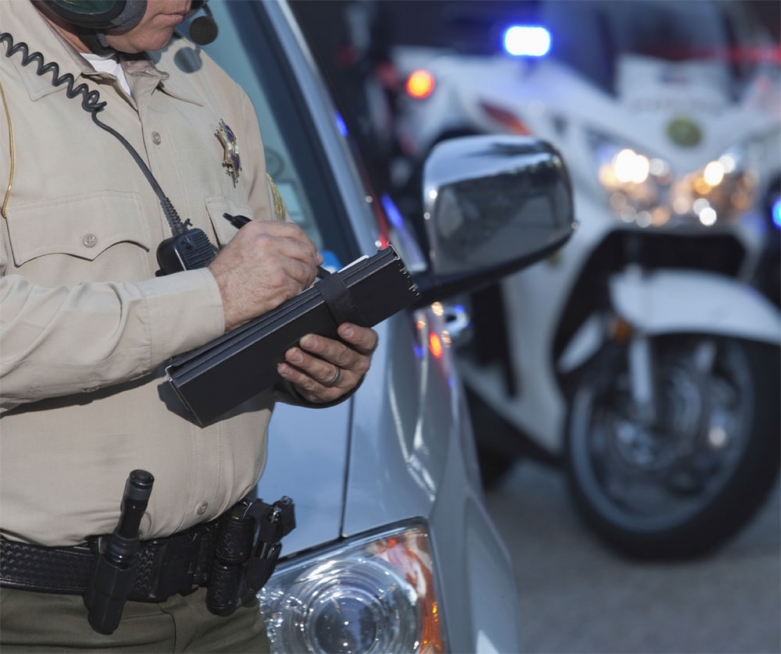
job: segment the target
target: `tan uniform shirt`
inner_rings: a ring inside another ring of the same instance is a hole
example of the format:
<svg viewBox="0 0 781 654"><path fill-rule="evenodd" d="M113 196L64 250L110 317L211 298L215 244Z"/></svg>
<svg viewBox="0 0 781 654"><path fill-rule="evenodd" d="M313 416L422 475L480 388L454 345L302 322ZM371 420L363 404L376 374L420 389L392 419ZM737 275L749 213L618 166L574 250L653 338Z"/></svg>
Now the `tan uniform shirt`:
<svg viewBox="0 0 781 654"><path fill-rule="evenodd" d="M47 545L75 545L91 534L109 533L116 525L123 486L130 470L143 467L156 477L148 512L142 523L142 538L163 536L213 518L244 496L256 484L265 463L267 427L274 394L265 392L213 426L200 428L188 420L163 378L162 362L224 333L224 318L219 290L209 270L202 269L156 278L156 247L171 232L154 191L129 153L117 139L97 126L78 98L68 99L64 86L53 87L51 72L38 77L35 63L22 67L22 52L8 58L0 45L0 75L9 111L0 106L0 202L14 169L5 219L0 220L0 449L0 533L6 537ZM122 62L134 97L122 92L111 77L96 72L48 26L29 1L3 1L0 29L76 78L77 83L86 82L107 104L97 117L123 135L141 155L183 219L204 230L216 244L224 244L236 231L222 216L225 211L263 220L273 219L257 117L247 95L204 54L179 37L152 62L138 58ZM236 133L243 169L236 185L223 167L223 148L214 133L221 119ZM13 128L13 154L6 125L9 117Z"/></svg>

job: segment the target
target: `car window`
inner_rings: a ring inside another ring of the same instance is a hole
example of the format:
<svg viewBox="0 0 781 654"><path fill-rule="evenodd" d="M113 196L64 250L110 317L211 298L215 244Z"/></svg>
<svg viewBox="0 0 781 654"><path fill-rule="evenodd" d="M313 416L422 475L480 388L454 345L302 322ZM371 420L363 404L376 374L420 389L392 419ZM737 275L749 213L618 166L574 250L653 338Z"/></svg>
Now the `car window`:
<svg viewBox="0 0 781 654"><path fill-rule="evenodd" d="M354 258L357 247L351 237L334 182L327 173L329 167L319 138L303 103L296 95L297 83L285 64L283 53L263 16L259 3L233 0L229 2L213 2L209 5L219 26L218 40L203 49L248 93L257 113L263 138L268 172L279 189L291 218L305 230L326 259L326 265L340 266Z"/></svg>

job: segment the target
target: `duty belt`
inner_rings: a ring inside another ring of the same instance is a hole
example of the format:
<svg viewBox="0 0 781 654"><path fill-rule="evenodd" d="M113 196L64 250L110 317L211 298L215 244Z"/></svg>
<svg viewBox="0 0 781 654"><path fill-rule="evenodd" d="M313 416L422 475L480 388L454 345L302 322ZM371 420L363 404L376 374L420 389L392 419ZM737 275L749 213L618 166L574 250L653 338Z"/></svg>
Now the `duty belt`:
<svg viewBox="0 0 781 654"><path fill-rule="evenodd" d="M167 537L141 542L138 554L137 571L127 600L144 602L161 602L175 594L187 595L200 587L207 587L207 605L212 613L223 614L232 611L243 587L256 591L266 583L276 564L281 548L279 541L295 527L293 503L286 497L270 506L259 500L239 503L216 520ZM0 586L40 592L83 595L87 590L95 562L105 544L105 537L90 538L85 546L61 547L44 547L11 541L0 537Z"/></svg>

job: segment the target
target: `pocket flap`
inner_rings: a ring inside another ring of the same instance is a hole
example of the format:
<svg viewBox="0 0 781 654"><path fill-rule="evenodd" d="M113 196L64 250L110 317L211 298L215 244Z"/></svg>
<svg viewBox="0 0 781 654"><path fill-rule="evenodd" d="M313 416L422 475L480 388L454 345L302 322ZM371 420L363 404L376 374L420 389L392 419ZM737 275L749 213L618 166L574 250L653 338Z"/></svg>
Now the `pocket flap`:
<svg viewBox="0 0 781 654"><path fill-rule="evenodd" d="M90 195L36 202L8 208L8 227L14 260L17 267L37 257L56 253L67 254L89 260L93 260L112 245L122 242L133 242L149 250L151 238L142 216L141 204L135 193L101 192Z"/></svg>

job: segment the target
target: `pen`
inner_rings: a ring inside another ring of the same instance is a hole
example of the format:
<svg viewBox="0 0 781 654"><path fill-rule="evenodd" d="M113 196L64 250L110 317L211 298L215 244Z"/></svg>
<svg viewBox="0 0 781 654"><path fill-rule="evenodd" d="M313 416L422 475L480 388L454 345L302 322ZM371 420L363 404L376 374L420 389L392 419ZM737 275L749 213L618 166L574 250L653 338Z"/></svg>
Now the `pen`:
<svg viewBox="0 0 781 654"><path fill-rule="evenodd" d="M250 222L252 220L242 215L232 215L226 212L222 216L232 224L232 225L238 229ZM322 278L332 273L318 265L317 265L317 275Z"/></svg>
<svg viewBox="0 0 781 654"><path fill-rule="evenodd" d="M250 219L245 216L241 215L232 215L226 212L222 216L231 223L235 228L239 229L246 224L250 222Z"/></svg>

